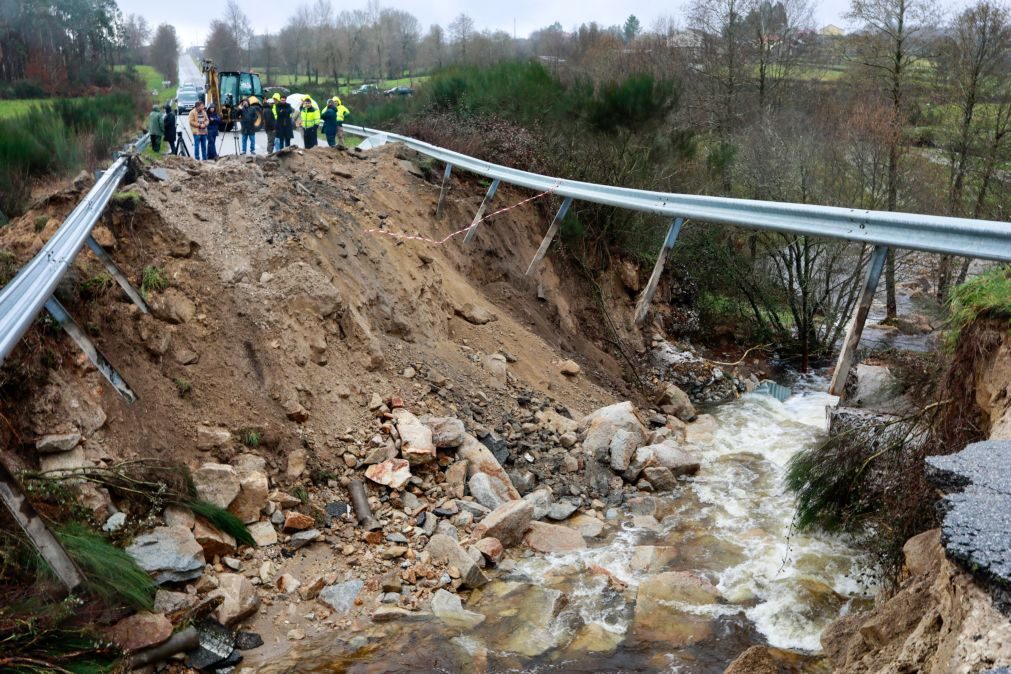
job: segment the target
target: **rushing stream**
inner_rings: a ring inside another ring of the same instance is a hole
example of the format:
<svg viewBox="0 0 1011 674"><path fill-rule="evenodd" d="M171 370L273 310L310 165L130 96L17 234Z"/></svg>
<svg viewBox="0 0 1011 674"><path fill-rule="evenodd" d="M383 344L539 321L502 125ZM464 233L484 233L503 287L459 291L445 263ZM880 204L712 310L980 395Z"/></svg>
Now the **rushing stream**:
<svg viewBox="0 0 1011 674"><path fill-rule="evenodd" d="M632 513L623 513L605 536L580 552L525 558L473 596L465 607L487 616L483 623L473 628L450 628L438 619L380 625L353 640L300 645L291 655L289 671L488 671L586 672L625 671L718 672L750 645L762 644L809 653L819 650L819 632L833 619L869 597L875 589L864 584L861 562L841 538L792 532L793 498L784 492L782 477L791 455L824 439L825 407L835 400L823 392L825 381L804 381L784 404L764 395L749 395L713 410L718 424L702 448L702 469L676 492L656 498L655 520L639 518L633 527ZM814 666L800 656L797 671ZM682 589L669 594L671 581Z"/></svg>

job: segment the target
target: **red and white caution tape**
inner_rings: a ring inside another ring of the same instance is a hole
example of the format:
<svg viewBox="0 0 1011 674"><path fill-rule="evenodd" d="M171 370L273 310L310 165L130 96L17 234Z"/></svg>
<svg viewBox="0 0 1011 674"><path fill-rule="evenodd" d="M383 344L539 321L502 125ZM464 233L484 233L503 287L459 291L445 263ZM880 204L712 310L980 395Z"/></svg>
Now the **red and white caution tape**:
<svg viewBox="0 0 1011 674"><path fill-rule="evenodd" d="M453 232L441 239L436 240L422 235L413 235L397 232L388 231L381 228L373 228L365 230L364 234L379 234L400 240L409 240L418 241L435 246L442 245L451 239L459 235L464 234L481 223L495 216L506 212L551 194L560 186L556 184L549 189L512 205L496 210L464 228Z"/></svg>

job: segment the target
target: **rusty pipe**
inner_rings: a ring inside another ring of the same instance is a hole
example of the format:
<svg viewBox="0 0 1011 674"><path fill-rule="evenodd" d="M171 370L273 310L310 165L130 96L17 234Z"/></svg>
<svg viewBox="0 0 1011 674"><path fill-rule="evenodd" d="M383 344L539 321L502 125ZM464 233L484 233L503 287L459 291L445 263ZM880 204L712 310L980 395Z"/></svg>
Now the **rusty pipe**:
<svg viewBox="0 0 1011 674"><path fill-rule="evenodd" d="M381 526L374 518L368 502L368 498L362 481L353 478L349 483L348 488L358 524L362 528L369 531L381 528Z"/></svg>

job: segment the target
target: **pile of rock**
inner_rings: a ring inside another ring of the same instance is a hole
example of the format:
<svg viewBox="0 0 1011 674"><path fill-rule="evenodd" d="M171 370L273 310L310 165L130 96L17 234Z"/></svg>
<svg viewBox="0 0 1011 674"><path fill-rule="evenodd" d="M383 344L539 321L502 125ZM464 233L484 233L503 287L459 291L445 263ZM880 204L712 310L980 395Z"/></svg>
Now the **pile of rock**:
<svg viewBox="0 0 1011 674"><path fill-rule="evenodd" d="M645 364L655 381L669 382L686 392L692 401L712 403L731 400L759 385L755 377L741 379L731 372L727 372L724 367L700 356L689 346L679 348L658 334L653 334Z"/></svg>

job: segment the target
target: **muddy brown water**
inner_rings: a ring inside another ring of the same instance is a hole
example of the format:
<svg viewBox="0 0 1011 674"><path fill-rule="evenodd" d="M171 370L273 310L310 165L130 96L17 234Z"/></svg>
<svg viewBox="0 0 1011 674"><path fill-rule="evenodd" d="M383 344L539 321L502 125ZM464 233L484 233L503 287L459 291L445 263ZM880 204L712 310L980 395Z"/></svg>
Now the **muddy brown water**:
<svg viewBox="0 0 1011 674"><path fill-rule="evenodd" d="M817 655L821 629L843 613L868 604L875 590L864 561L839 537L793 532L793 502L781 482L788 461L798 450L819 444L825 435L825 406L836 401L825 393L823 379L800 381L796 394L783 404L767 396L749 395L714 410L718 425L702 447L702 470L660 501L659 527L633 526L631 514L621 511L604 537L591 543L586 550L565 554L523 557L470 598L464 608L486 616L475 628L454 628L435 616L368 626L367 630L297 643L284 657L256 669L266 672L721 672L740 653L754 644L773 646L784 671L813 672L829 670Z"/></svg>

